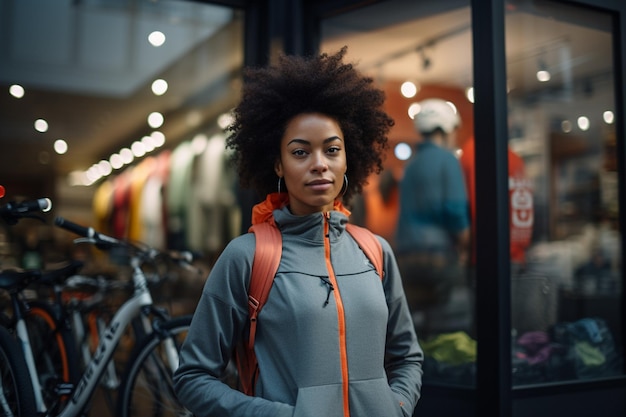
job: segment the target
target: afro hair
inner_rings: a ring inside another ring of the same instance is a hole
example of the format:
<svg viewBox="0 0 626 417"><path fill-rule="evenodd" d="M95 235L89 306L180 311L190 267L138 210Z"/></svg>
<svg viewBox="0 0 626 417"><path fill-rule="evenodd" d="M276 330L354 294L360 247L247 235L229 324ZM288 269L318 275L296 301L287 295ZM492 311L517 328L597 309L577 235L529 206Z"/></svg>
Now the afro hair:
<svg viewBox="0 0 626 417"><path fill-rule="evenodd" d="M372 78L361 75L352 64L342 62L347 50L345 46L332 56L325 53L315 56L280 55L276 65L259 68L248 68L244 70L244 83L241 101L234 110L234 120L228 129L230 133L227 140L227 147L233 150L233 160L237 167L241 185L254 190L262 197L276 190L277 178L274 167L280 155L280 145L286 126L291 119L302 113L320 113L335 119L341 127L345 141L349 184L343 196L343 201L348 202L355 193L360 193L370 173L382 171L382 158L388 145L387 135L395 121L383 110L384 92L374 87Z"/></svg>

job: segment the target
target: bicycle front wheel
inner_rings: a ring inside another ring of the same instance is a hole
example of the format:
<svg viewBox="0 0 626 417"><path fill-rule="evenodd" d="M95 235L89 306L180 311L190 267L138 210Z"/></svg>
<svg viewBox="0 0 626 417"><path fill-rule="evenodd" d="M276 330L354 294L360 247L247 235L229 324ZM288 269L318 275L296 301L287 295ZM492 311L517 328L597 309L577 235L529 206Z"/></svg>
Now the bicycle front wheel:
<svg viewBox="0 0 626 417"><path fill-rule="evenodd" d="M22 352L17 341L4 327L0 327L0 412L5 416L26 417L35 416L37 412L33 390L27 366Z"/></svg>
<svg viewBox="0 0 626 417"><path fill-rule="evenodd" d="M191 320L191 316L184 316L160 323L159 330L149 335L132 351L118 396L118 417L174 417L191 416L191 413L180 404L174 392L172 377L174 371L178 365L178 353L187 333Z"/></svg>

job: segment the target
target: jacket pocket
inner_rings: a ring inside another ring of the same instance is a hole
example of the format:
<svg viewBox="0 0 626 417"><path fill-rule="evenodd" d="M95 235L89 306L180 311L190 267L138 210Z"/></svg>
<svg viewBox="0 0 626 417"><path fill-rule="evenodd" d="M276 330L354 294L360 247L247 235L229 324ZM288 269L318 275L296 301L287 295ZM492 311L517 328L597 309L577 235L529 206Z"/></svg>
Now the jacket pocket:
<svg viewBox="0 0 626 417"><path fill-rule="evenodd" d="M390 387L386 378L375 379L353 382L350 387L351 391L351 401L350 405L351 411L351 417L406 417L412 415L412 410L403 410L401 403L405 401L402 396L393 392Z"/></svg>
<svg viewBox="0 0 626 417"><path fill-rule="evenodd" d="M293 417L343 417L342 387L341 384L335 384L333 385L324 385L308 387L299 389L295 407Z"/></svg>
<svg viewBox="0 0 626 417"><path fill-rule="evenodd" d="M399 395L393 392L389 386L386 378L375 379L352 382L350 386L350 417L409 417L413 410L404 410L400 403L405 400ZM299 389L295 407L293 417L343 417L343 401L341 384L308 387Z"/></svg>

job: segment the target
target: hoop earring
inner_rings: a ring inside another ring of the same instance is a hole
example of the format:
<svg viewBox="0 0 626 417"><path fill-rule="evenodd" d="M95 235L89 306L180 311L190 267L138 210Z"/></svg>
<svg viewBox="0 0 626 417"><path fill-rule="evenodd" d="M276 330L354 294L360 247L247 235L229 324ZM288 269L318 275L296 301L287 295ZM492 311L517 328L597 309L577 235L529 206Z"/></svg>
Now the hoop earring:
<svg viewBox="0 0 626 417"><path fill-rule="evenodd" d="M277 187L279 195L281 192L281 183L282 177L278 177L278 185Z"/></svg>
<svg viewBox="0 0 626 417"><path fill-rule="evenodd" d="M339 195L339 197L343 197L345 194L347 190L348 186L348 179L346 174L344 174L344 182L341 191Z"/></svg>

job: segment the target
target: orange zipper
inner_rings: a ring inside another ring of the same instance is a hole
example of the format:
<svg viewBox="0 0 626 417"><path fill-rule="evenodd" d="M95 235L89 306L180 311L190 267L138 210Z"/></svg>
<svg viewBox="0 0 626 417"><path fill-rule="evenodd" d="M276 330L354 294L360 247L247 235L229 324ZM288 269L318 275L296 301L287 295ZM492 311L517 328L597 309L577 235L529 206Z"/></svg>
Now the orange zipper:
<svg viewBox="0 0 626 417"><path fill-rule="evenodd" d="M343 410L344 417L350 417L349 402L348 365L346 336L346 330L345 313L336 278L332 265L330 256L329 219L330 213L324 213L324 233L325 261L329 275L329 279L334 289L333 294L337 307L339 335L340 363L341 364L342 384Z"/></svg>

